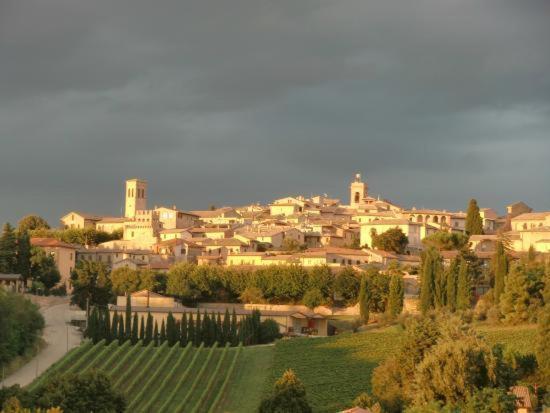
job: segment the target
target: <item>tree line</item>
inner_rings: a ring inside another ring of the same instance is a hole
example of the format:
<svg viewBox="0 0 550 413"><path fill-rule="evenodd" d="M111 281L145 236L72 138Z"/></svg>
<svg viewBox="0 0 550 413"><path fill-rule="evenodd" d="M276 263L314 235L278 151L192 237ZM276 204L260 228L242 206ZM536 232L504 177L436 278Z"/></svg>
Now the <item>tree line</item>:
<svg viewBox="0 0 550 413"><path fill-rule="evenodd" d="M145 347L152 342L155 347L167 342L169 346L178 344L184 348L189 342L198 347L202 343L208 347L216 343L223 345L227 343L236 347L240 342L244 345L264 344L269 343L281 336L278 325L272 318L261 321L261 314L259 310L253 310L251 314L246 315L239 320L234 309L231 315L227 308L224 314L197 310L196 314L183 312L181 320L176 319L171 311L167 314L166 321L162 319L160 326L151 313L138 317L137 312L132 313L130 296L128 294L125 314L119 314L116 310L111 318L109 309L94 307L88 318L85 336L91 339L94 344L104 340L108 344L116 340L121 344L129 340L132 345L139 343Z"/></svg>

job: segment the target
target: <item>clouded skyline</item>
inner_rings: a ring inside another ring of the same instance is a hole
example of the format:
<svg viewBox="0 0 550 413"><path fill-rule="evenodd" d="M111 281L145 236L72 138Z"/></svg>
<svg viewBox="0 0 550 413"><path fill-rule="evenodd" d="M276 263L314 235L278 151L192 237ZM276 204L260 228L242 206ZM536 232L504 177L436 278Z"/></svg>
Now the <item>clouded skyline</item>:
<svg viewBox="0 0 550 413"><path fill-rule="evenodd" d="M403 206L464 210L470 197L477 198L481 206L503 210L505 205L521 199L537 210L550 210L550 3L546 0L421 0L417 1L321 0L146 1L142 0L0 0L0 222L17 220L27 213L39 213L56 226L63 213L73 210L115 215L122 212L124 179L138 176L149 181L151 204L176 204L184 210L267 201L287 195L322 193L348 200L348 185L355 172L362 172L374 195L379 194Z"/></svg>

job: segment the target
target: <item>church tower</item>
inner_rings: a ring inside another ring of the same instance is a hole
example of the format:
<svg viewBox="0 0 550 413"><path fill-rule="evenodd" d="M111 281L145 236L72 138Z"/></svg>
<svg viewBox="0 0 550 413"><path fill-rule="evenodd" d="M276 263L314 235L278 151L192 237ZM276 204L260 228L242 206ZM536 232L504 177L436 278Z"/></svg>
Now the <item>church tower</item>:
<svg viewBox="0 0 550 413"><path fill-rule="evenodd" d="M136 211L141 210L147 210L147 182L143 180L137 179L131 179L126 181L126 190L125 213L125 218L135 218Z"/></svg>
<svg viewBox="0 0 550 413"><path fill-rule="evenodd" d="M368 196L368 185L361 181L361 176L359 172L355 176L355 180L351 183L350 188L350 205L354 207L358 207L359 205L363 204L363 200Z"/></svg>

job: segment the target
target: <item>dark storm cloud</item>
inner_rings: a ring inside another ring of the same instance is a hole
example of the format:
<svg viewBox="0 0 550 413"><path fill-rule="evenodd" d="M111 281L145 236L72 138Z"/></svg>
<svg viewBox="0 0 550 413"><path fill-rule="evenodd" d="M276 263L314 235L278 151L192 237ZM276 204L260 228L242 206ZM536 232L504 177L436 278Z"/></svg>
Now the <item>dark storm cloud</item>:
<svg viewBox="0 0 550 413"><path fill-rule="evenodd" d="M505 203L523 199L538 209L549 209L550 101L549 4L546 0L521 2L502 0L339 1L283 0L188 1L100 0L6 0L0 1L0 164L0 222L35 210L55 222L68 208L115 214L121 210L123 179L132 176L149 178L153 203L176 203L183 208L199 208L214 204L264 201L291 193L324 193L345 197L349 178L357 170L366 173L372 191L407 205L460 209L474 195L485 205L501 209Z"/></svg>

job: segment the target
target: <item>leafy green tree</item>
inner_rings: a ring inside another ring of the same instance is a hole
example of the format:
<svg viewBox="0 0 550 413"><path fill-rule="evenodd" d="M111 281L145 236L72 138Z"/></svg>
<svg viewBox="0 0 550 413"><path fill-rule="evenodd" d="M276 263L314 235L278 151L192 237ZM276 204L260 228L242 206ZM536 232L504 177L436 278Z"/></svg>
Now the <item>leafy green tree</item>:
<svg viewBox="0 0 550 413"><path fill-rule="evenodd" d="M499 388L492 388L488 387L474 391L473 393L468 399L462 410L463 413L513 413L516 411L515 407L515 396L508 393L505 389Z"/></svg>
<svg viewBox="0 0 550 413"><path fill-rule="evenodd" d="M404 283L403 278L399 273L391 275L389 290L388 305L388 311L391 316L395 317L402 313L404 301Z"/></svg>
<svg viewBox="0 0 550 413"><path fill-rule="evenodd" d="M422 256L421 275L420 306L422 313L425 313L434 308L436 301L436 280L442 278L443 271L441 255L439 253L435 248L431 247L424 251Z"/></svg>
<svg viewBox="0 0 550 413"><path fill-rule="evenodd" d="M467 262L461 257L460 261L458 279L457 283L456 306L456 310L466 310L471 308L471 302L472 291L470 276Z"/></svg>
<svg viewBox="0 0 550 413"><path fill-rule="evenodd" d="M139 290L141 281L139 275L139 271L132 269L128 267L121 267L112 271L110 276L112 285L112 289L114 293L120 295L129 294Z"/></svg>
<svg viewBox="0 0 550 413"><path fill-rule="evenodd" d="M372 246L373 248L390 252L393 252L397 254L404 254L408 245L409 240L407 236L403 232L400 228L392 228L380 234L373 234L372 239Z"/></svg>
<svg viewBox="0 0 550 413"><path fill-rule="evenodd" d="M311 413L312 410L307 401L305 387L290 368L275 383L272 393L262 401L259 410L260 413Z"/></svg>
<svg viewBox="0 0 550 413"><path fill-rule="evenodd" d="M265 344L270 343L282 336L280 332L279 325L275 320L268 318L261 322L260 331L260 337L259 344Z"/></svg>
<svg viewBox="0 0 550 413"><path fill-rule="evenodd" d="M108 269L103 263L85 260L78 262L72 275L73 291L71 302L76 305L85 310L88 301L90 305L106 306L110 301L113 296L111 290L111 286Z"/></svg>
<svg viewBox="0 0 550 413"><path fill-rule="evenodd" d="M368 268L365 272L367 279L367 286L370 297L369 302L369 310L372 312L381 313L385 312L389 295L389 289L390 277L386 274L381 273L377 268ZM391 273L400 272L396 269L388 269Z"/></svg>
<svg viewBox="0 0 550 413"><path fill-rule="evenodd" d="M471 236L472 235L478 235L483 234L483 222L480 214L480 210L476 200L475 199L471 199L468 206L465 227L466 233Z"/></svg>
<svg viewBox="0 0 550 413"><path fill-rule="evenodd" d="M31 278L35 281L42 283L46 289L51 289L60 281L61 277L56 265L54 257L46 252L45 250L39 247L31 247L31 257L30 261L31 267Z"/></svg>
<svg viewBox="0 0 550 413"><path fill-rule="evenodd" d="M524 265L517 264L512 267L511 273L506 278L504 291L500 298L500 308L503 315L507 322L515 324L527 321L529 318L529 309L530 295L528 289L528 282Z"/></svg>
<svg viewBox="0 0 550 413"><path fill-rule="evenodd" d="M106 413L123 413L126 408L126 402L123 395L115 390L108 376L104 372L92 370L84 373L76 374L56 375L35 391L36 407L49 408L59 406L64 413L79 413L83 412Z"/></svg>
<svg viewBox="0 0 550 413"><path fill-rule="evenodd" d="M537 333L536 352L536 356L539 368L538 369L543 382L546 386L550 386L550 312L548 308L549 304L547 303L539 319Z"/></svg>
<svg viewBox="0 0 550 413"><path fill-rule="evenodd" d="M355 304L357 300L360 282L356 272L353 268L347 266L339 273L335 277L333 289L335 299L341 300L348 304Z"/></svg>
<svg viewBox="0 0 550 413"><path fill-rule="evenodd" d="M26 281L31 275L31 247L30 238L27 232L18 232L17 239L17 273L21 274Z"/></svg>
<svg viewBox="0 0 550 413"><path fill-rule="evenodd" d="M260 288L252 286L248 286L250 287L246 287L239 297L239 300L243 303L252 303L252 304L256 303L256 304L264 302L264 298L262 290Z"/></svg>
<svg viewBox="0 0 550 413"><path fill-rule="evenodd" d="M367 279L366 275L363 275L361 278L359 294L358 300L359 304L360 316L361 322L364 324L368 324L369 316L369 312L371 296Z"/></svg>
<svg viewBox="0 0 550 413"><path fill-rule="evenodd" d="M7 222L3 227L2 233L0 237L0 273L15 273L17 269L17 242L15 233L13 227Z"/></svg>
<svg viewBox="0 0 550 413"><path fill-rule="evenodd" d="M468 236L461 233L444 231L437 231L433 233L422 239L422 243L427 247L433 247L441 251L461 250L468 245Z"/></svg>
<svg viewBox="0 0 550 413"><path fill-rule="evenodd" d="M302 301L303 304L309 308L312 309L322 304L323 304L324 298L322 293L320 289L316 288L310 288L304 295Z"/></svg>
<svg viewBox="0 0 550 413"><path fill-rule="evenodd" d="M504 291L505 286L505 282L508 272L508 259L505 250L503 242L497 242L495 254L492 258L492 267L494 275L494 300L495 304L499 304L501 296Z"/></svg>
<svg viewBox="0 0 550 413"><path fill-rule="evenodd" d="M43 218L37 215L27 215L21 219L18 223L17 230L19 234L28 233L29 231L42 230L49 230L50 227L47 221Z"/></svg>

